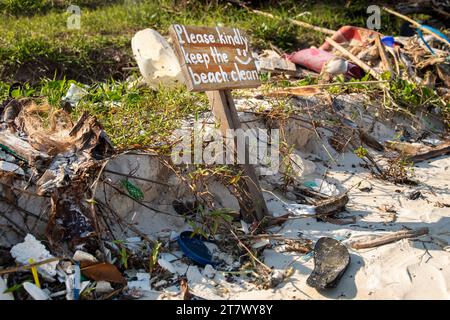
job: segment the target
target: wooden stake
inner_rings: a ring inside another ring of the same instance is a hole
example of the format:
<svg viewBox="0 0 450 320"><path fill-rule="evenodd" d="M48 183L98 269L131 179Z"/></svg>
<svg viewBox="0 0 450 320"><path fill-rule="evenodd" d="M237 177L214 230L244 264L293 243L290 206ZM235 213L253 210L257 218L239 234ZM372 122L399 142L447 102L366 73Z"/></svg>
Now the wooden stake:
<svg viewBox="0 0 450 320"><path fill-rule="evenodd" d="M207 91L206 93L212 106L212 110L215 116L219 120L221 133L225 137L228 129L236 130L241 128L241 126L235 106L230 90L217 90L213 91ZM243 168L245 176L244 179L250 196L257 219L260 220L269 215L267 207L265 203L254 167L250 164L244 164ZM248 211L248 208L240 208L244 211ZM248 213L243 211L243 214Z"/></svg>

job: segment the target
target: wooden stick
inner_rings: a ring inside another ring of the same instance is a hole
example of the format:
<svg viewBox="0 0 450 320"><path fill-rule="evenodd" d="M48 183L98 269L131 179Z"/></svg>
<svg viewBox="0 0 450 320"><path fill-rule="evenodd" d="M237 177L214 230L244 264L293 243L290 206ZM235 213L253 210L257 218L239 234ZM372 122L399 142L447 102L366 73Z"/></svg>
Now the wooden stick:
<svg viewBox="0 0 450 320"><path fill-rule="evenodd" d="M437 34L431 30L428 29L423 27L421 24L412 19L393 10L385 7L383 7L383 10L394 15L403 19L409 22L415 26L416 27L427 33L432 35L435 37L448 45L450 45L450 42L438 34Z"/></svg>
<svg viewBox="0 0 450 320"><path fill-rule="evenodd" d="M387 54L384 45L382 44L380 35L377 34L375 39L375 43L378 49L383 65L385 70L390 72L392 79L393 73L393 71L391 63L387 57Z"/></svg>
<svg viewBox="0 0 450 320"><path fill-rule="evenodd" d="M288 21L295 25L313 30L327 34L333 35L336 31L329 29L321 27L314 26L308 23L300 21L290 18L288 18ZM282 19L279 17L277 17L267 12L256 10L246 7L248 9L254 13L274 19Z"/></svg>
<svg viewBox="0 0 450 320"><path fill-rule="evenodd" d="M407 159L415 163L420 162L429 159L441 156L450 153L450 141L446 141L448 142L443 143L437 147L431 148L428 150L411 156Z"/></svg>
<svg viewBox="0 0 450 320"><path fill-rule="evenodd" d="M350 59L356 64L360 67L366 72L370 73L373 77L379 80L381 80L380 74L373 69L361 60L347 50L339 44L330 38L326 38L326 41L332 45L335 48Z"/></svg>
<svg viewBox="0 0 450 320"><path fill-rule="evenodd" d="M403 230L387 235L379 237L376 239L364 242L362 241L353 243L352 246L355 249L361 249L377 247L383 245L391 243L407 238L413 238L428 234L429 230L425 227L415 230Z"/></svg>
<svg viewBox="0 0 450 320"><path fill-rule="evenodd" d="M45 264L47 264L56 261L63 260L65 259L61 258L55 257L56 258L51 258L38 262L27 265L11 268L3 270L0 270L0 275L5 274L31 269L33 267L39 266Z"/></svg>
<svg viewBox="0 0 450 320"><path fill-rule="evenodd" d="M372 84L386 83L390 81L384 80L373 80L371 81L363 81L343 82L325 83L315 84L311 84L306 86L292 87L274 91L268 93L267 96L290 95L295 95L299 93L295 92L299 89L300 93L304 93L309 90L308 89L328 87L339 86L347 86Z"/></svg>

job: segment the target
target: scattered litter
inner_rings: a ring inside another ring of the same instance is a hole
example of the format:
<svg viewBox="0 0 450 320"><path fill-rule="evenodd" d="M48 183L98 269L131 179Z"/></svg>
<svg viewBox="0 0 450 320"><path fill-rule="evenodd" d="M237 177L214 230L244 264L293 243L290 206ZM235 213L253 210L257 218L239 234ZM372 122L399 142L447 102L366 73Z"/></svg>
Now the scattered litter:
<svg viewBox="0 0 450 320"><path fill-rule="evenodd" d="M0 161L0 170L2 171L14 173L19 175L24 176L25 174L24 170L16 164L4 161Z"/></svg>
<svg viewBox="0 0 450 320"><path fill-rule="evenodd" d="M305 186L325 195L330 196L335 196L339 195L339 192L337 188L334 184L328 183L327 181L319 179L315 179L312 181L306 181L304 184Z"/></svg>
<svg viewBox="0 0 450 320"><path fill-rule="evenodd" d="M101 294L106 294L111 292L114 290L109 282L105 281L98 281L96 284L95 291L96 293Z"/></svg>
<svg viewBox="0 0 450 320"><path fill-rule="evenodd" d="M137 280L129 281L128 282L128 288L131 289L137 289L145 291L151 291L150 282L151 277L149 273L144 273L140 272L136 274Z"/></svg>
<svg viewBox="0 0 450 320"><path fill-rule="evenodd" d="M308 285L317 289L335 288L339 280L347 268L350 262L350 256L346 247L333 238L323 237L318 240L314 248L314 269L310 276L306 279Z"/></svg>
<svg viewBox="0 0 450 320"><path fill-rule="evenodd" d="M37 240L33 235L27 234L23 242L16 245L12 247L10 252L13 258L15 258L16 262L24 265L29 264L29 260L32 259L36 262L42 261L48 259L54 258L41 242ZM49 281L53 281L56 274L56 267L59 261L55 261L44 264L38 266L38 272Z"/></svg>
<svg viewBox="0 0 450 320"><path fill-rule="evenodd" d="M63 103L64 102L70 103L71 107L76 107L81 99L89 93L84 89L77 85L73 83L71 83L69 88L66 94L62 99Z"/></svg>
<svg viewBox="0 0 450 320"><path fill-rule="evenodd" d="M90 254L80 250L77 250L74 254L72 259L75 261L79 262L84 261L95 263L99 262L98 261L94 256Z"/></svg>
<svg viewBox="0 0 450 320"><path fill-rule="evenodd" d="M159 258L161 259L158 259L158 264L164 269L170 272L171 273L176 273L176 271L173 265L168 261L163 258Z"/></svg>
<svg viewBox="0 0 450 320"><path fill-rule="evenodd" d="M203 272L203 276L210 279L214 278L216 271L212 265L206 264L204 269Z"/></svg>
<svg viewBox="0 0 450 320"><path fill-rule="evenodd" d="M147 84L148 84L153 88L157 90L159 85L168 86L173 86L184 82L184 80L179 63L174 51L164 37L163 37L156 31L152 29L144 29L136 33L132 39L131 43L133 54L139 67L139 69Z"/></svg>
<svg viewBox="0 0 450 320"><path fill-rule="evenodd" d="M201 265L205 265L209 264L212 265L216 264L212 260L212 256L210 251L203 241L199 236L195 235L190 231L185 231L180 234L178 241L180 248L185 255L197 263Z"/></svg>
<svg viewBox="0 0 450 320"><path fill-rule="evenodd" d="M34 284L30 282L24 282L23 285L23 287L31 297L35 300L51 300L51 299L48 293L43 290L39 288Z"/></svg>
<svg viewBox="0 0 450 320"><path fill-rule="evenodd" d="M0 301L5 300L14 300L14 297L12 293L10 292L4 292L8 289L6 281L1 277L0 278Z"/></svg>

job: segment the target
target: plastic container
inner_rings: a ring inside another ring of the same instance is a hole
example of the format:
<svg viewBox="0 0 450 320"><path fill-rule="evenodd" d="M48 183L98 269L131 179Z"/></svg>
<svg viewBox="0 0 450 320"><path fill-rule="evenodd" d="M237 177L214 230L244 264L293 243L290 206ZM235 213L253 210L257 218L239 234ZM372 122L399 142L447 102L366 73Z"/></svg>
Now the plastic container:
<svg viewBox="0 0 450 320"><path fill-rule="evenodd" d="M208 248L204 243L200 236L192 236L192 231L185 231L180 234L178 239L178 243L180 248L184 254L198 264L203 266L208 264L213 265L215 264L212 259L212 255Z"/></svg>

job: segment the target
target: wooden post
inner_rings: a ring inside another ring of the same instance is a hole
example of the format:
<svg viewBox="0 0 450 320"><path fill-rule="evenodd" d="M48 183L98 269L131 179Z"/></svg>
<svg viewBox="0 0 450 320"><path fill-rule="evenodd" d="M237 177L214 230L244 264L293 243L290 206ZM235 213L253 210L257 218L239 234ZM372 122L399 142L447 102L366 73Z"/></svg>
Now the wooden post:
<svg viewBox="0 0 450 320"><path fill-rule="evenodd" d="M215 27L187 26L175 24L169 30L174 43L175 52L179 60L187 88L192 91L205 91L209 99L213 113L220 123L220 128L223 136L227 138L227 130L240 130L241 126L230 89L259 87L260 83L259 75L249 45L249 39L243 31L235 28ZM248 223L255 219L260 220L269 213L264 200L254 167L246 162L243 166L244 176L239 185L246 191L239 203L241 207L241 212ZM236 147L231 151L235 160L239 159L236 155ZM236 146L236 137L233 145Z"/></svg>
<svg viewBox="0 0 450 320"><path fill-rule="evenodd" d="M241 128L241 126L235 106L230 90L217 90L206 92L210 102L214 116L219 120L222 135L225 136L228 129L236 130ZM256 173L254 167L250 164L243 164L244 178L251 202L252 202L254 211L257 219L260 220L265 216L269 216L269 213L263 197ZM250 214L251 209L245 205L241 205L241 209L244 216Z"/></svg>

